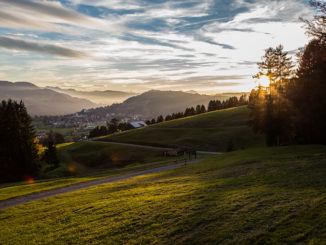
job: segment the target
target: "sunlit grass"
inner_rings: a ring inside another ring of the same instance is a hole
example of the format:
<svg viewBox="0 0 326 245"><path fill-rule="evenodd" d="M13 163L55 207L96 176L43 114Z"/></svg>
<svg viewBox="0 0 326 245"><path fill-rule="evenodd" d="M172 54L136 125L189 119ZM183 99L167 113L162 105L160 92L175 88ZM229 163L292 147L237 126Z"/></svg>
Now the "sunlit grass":
<svg viewBox="0 0 326 245"><path fill-rule="evenodd" d="M76 192L45 199L21 206L1 211L0 218L2 225L0 232L0 244L17 244L27 242L41 244L52 244L63 243L84 244L90 241L94 244L147 244L151 243L172 244L304 244L323 244L326 240L326 170L326 146L296 146L295 147L263 148L239 151L212 157L200 163L164 172L95 187Z"/></svg>
<svg viewBox="0 0 326 245"><path fill-rule="evenodd" d="M61 160L60 167L49 172L41 174L40 178L32 181L27 179L22 182L4 184L0 185L0 200L3 200L19 196L52 189L96 179L101 178L124 174L165 165L172 164L175 158L169 158L163 157L162 150L148 149L144 149L136 147L113 145L103 143L91 142L79 142L77 143L64 143L57 146L59 159Z"/></svg>
<svg viewBox="0 0 326 245"><path fill-rule="evenodd" d="M172 147L185 146L194 148L198 150L225 151L232 140L235 149L239 149L264 145L264 140L262 136L255 134L249 126L249 110L245 105L244 107L232 108L214 112L210 112L190 117L174 120L152 125L147 127L128 131L115 134L110 136L97 138L97 140L110 141L158 146L167 146Z"/></svg>

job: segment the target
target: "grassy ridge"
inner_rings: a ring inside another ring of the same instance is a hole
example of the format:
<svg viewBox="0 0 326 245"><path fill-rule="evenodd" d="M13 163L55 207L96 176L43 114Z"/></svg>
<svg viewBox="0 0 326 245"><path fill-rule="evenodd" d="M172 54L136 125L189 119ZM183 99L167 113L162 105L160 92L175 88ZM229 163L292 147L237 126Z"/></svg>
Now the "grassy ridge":
<svg viewBox="0 0 326 245"><path fill-rule="evenodd" d="M109 136L99 138L99 140L108 141L131 143L149 145L166 146L170 146L174 147L179 146L185 146L192 147L199 150L222 151L226 151L231 139L235 149L239 149L257 146L264 144L263 137L255 135L248 125L249 117L249 110L246 106L206 113L190 117L165 122L134 130L119 133Z"/></svg>
<svg viewBox="0 0 326 245"><path fill-rule="evenodd" d="M0 232L0 244L20 244L27 240L31 243L48 244L65 243L84 244L90 241L94 244L119 244L123 243L136 244L160 243L167 244L297 244L323 244L326 240L326 170L326 146L295 146L293 147L263 148L238 151L208 158L202 162L173 170L151 175L139 177L116 183L107 184L4 210L0 212L1 227Z"/></svg>
<svg viewBox="0 0 326 245"><path fill-rule="evenodd" d="M107 170L121 168L131 164L142 164L155 162L165 160L162 150L150 149L141 149L136 147L115 145L95 142L87 142L86 141L72 144L61 147L58 148L58 156L62 166L42 176L44 178L49 178L67 176L73 175L78 176L100 172Z"/></svg>
<svg viewBox="0 0 326 245"><path fill-rule="evenodd" d="M173 159L163 157L162 150L146 149L135 147L115 145L93 142L79 142L74 144L68 143L57 146L58 154L61 161L60 167L42 175L40 180L25 182L13 183L0 185L0 200L3 200L19 196L52 189L95 179L127 173L160 166L166 164Z"/></svg>

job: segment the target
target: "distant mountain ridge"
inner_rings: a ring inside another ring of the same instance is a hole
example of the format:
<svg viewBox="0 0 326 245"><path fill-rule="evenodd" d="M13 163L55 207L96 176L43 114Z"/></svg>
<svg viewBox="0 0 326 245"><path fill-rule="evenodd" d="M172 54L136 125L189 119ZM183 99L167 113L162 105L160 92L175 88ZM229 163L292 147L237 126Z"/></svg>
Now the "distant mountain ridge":
<svg viewBox="0 0 326 245"><path fill-rule="evenodd" d="M206 109L210 100L225 100L229 98L231 94L204 95L196 93L191 93L179 91L169 91L151 90L136 96L131 97L126 100L122 103L116 104L109 106L92 109L87 112L92 113L97 115L106 114L111 114L123 116L136 116L140 118L146 119L150 119L161 115L165 116L165 115L178 112L182 112L188 107L199 105L205 105ZM239 96L244 93L232 93L232 96Z"/></svg>
<svg viewBox="0 0 326 245"><path fill-rule="evenodd" d="M120 91L110 90L105 90L101 91L97 90L93 91L81 91L74 89L64 89L57 87L45 87L47 88L55 91L61 93L67 94L71 96L86 99L91 101L96 104L104 106L113 104L114 103L120 103L132 96L136 96L136 93Z"/></svg>
<svg viewBox="0 0 326 245"><path fill-rule="evenodd" d="M26 82L18 82L0 81L0 100L4 100L11 99L19 101L22 100L26 106L29 114L34 116L35 115L60 115L73 113L85 109L93 108L98 105L86 99L75 98L71 96L48 89L41 88L37 86L32 83Z"/></svg>

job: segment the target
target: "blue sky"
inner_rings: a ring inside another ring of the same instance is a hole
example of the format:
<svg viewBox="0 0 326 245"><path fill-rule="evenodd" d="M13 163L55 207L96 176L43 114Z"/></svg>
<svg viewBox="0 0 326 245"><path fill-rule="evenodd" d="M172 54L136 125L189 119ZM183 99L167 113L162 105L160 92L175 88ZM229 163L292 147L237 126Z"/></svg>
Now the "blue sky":
<svg viewBox="0 0 326 245"><path fill-rule="evenodd" d="M215 93L229 91L248 91L256 85L251 76L257 72L257 65L266 48L283 44L286 51L293 55L299 47L303 46L308 40L299 17L310 19L313 13L305 0L173 0L69 0L55 1L0 0L0 80L29 81L41 86L57 86L82 90L105 89L139 92L151 89L170 90L195 90L201 93Z"/></svg>

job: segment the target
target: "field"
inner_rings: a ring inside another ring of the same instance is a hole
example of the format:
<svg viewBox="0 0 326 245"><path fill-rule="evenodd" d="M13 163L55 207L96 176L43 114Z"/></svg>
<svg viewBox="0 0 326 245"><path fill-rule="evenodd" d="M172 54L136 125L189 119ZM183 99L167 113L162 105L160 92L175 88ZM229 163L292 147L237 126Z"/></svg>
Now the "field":
<svg viewBox="0 0 326 245"><path fill-rule="evenodd" d="M34 202L0 211L0 244L23 244L27 242L37 244L84 244L92 241L92 244L146 244L151 243L174 244L323 244L326 240L326 158L326 146L310 145L273 148L257 148L241 150L210 157L198 163L159 173L95 187Z"/></svg>
<svg viewBox="0 0 326 245"><path fill-rule="evenodd" d="M213 112L210 112L194 116L161 123L142 128L114 134L109 136L97 138L98 140L130 143L147 145L168 146L172 147L183 146L191 147L198 150L220 151L225 152L231 143L234 149L242 149L250 147L260 146L264 144L264 140L262 136L254 134L248 124L249 118L249 109L245 106Z"/></svg>
<svg viewBox="0 0 326 245"><path fill-rule="evenodd" d="M4 184L0 185L0 200L3 200L14 197L51 189L105 177L113 176L160 166L168 164L176 159L163 157L162 150L146 149L135 147L124 146L93 142L79 142L77 143L66 143L57 146L59 159L61 160L60 167L51 171L42 174L38 180L34 181Z"/></svg>

